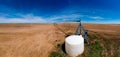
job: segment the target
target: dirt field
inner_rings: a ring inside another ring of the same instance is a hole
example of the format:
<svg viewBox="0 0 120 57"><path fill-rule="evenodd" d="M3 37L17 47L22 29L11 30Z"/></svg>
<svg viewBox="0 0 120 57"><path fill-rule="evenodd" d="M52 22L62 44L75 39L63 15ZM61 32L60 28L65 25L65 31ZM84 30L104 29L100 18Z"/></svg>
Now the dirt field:
<svg viewBox="0 0 120 57"><path fill-rule="evenodd" d="M60 43L63 43L66 35L70 35L74 33L77 26L77 24L0 24L0 57L48 57L51 52L52 51L57 50L56 45ZM114 56L116 53L118 57L120 56L119 53L120 55L120 25L113 25L97 24L86 24L82 25L89 31L89 34L99 34L100 37L98 37L99 42L103 42L100 44L103 48L101 49L103 49L102 54L103 57L116 57ZM108 43L103 43L107 41L104 40L111 40L109 41L113 44L110 45L110 49L108 52L105 46ZM85 51L83 55L81 56L84 57L91 57L85 54L89 54L89 52L87 51ZM90 44L94 43L96 41L93 36L92 38L91 36L90 43ZM116 43L117 47L113 47ZM116 48L115 52L114 49L114 48ZM111 54L113 55L109 55L110 54ZM85 49L87 50L89 49Z"/></svg>

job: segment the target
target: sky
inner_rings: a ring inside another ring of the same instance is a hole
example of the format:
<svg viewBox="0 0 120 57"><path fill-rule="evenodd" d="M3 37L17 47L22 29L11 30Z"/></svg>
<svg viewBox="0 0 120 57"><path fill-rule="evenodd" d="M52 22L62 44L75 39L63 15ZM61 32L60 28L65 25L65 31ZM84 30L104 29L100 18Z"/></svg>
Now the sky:
<svg viewBox="0 0 120 57"><path fill-rule="evenodd" d="M84 23L92 23L109 24L120 24L120 0L0 0L0 23L56 23L70 21L70 22L74 20L75 21L81 19L82 19L83 24Z"/></svg>

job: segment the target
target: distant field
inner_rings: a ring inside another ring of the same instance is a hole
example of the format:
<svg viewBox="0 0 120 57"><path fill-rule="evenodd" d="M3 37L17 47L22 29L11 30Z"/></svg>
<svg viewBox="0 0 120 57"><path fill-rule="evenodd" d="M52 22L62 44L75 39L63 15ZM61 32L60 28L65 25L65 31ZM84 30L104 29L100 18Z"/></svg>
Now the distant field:
<svg viewBox="0 0 120 57"><path fill-rule="evenodd" d="M62 47L61 49L61 46L64 42L65 37L68 35L74 34L75 31L77 27L77 24L0 24L0 57L53 57L51 56L62 57L67 56L65 52L64 54ZM77 57L120 57L120 25L109 24L83 24L84 28L88 30L89 34L89 39L90 45L85 45L85 50L83 54Z"/></svg>

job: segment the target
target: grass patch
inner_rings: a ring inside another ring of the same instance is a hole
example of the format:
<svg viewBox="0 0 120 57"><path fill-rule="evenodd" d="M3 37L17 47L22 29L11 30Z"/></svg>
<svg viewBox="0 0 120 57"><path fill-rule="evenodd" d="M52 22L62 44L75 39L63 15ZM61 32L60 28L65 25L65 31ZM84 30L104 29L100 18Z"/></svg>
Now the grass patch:
<svg viewBox="0 0 120 57"><path fill-rule="evenodd" d="M98 34L88 34L88 37L91 39L98 39L100 35Z"/></svg>
<svg viewBox="0 0 120 57"><path fill-rule="evenodd" d="M63 51L65 51L64 48L64 44L57 44L57 49L58 50L54 51L51 52L49 57L66 57L66 53Z"/></svg>
<svg viewBox="0 0 120 57"><path fill-rule="evenodd" d="M89 45L88 48L88 56L86 57L102 57L102 48L99 42L97 41L95 41L95 42Z"/></svg>
<svg viewBox="0 0 120 57"><path fill-rule="evenodd" d="M105 50L106 48L108 52L112 49L109 47L113 44L110 40L106 39L103 39L105 43Z"/></svg>
<svg viewBox="0 0 120 57"><path fill-rule="evenodd" d="M105 56L112 57L120 57L119 53L120 53L119 49L120 45L119 46L120 41L118 40L114 40L104 39L104 45L105 43L104 47L106 48L103 48L107 51L104 53L108 53L104 55L107 55Z"/></svg>
<svg viewBox="0 0 120 57"><path fill-rule="evenodd" d="M63 54L59 51L53 51L52 53L51 51L50 57L64 57L66 56L62 55Z"/></svg>

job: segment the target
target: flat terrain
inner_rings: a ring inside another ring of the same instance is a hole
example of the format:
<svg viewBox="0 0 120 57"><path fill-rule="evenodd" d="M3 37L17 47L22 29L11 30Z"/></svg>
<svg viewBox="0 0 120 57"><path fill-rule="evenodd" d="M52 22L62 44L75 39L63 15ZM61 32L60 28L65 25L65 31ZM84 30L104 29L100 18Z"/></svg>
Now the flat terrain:
<svg viewBox="0 0 120 57"><path fill-rule="evenodd" d="M66 35L70 35L74 33L76 28L77 28L77 24L0 24L0 57L48 57L52 51L56 51L57 49L56 45L64 43L64 40ZM77 57L90 57L89 54L97 56L98 55L94 54L94 51L93 52L89 52L92 46L92 45L96 45L94 43L98 42L102 48L103 49L98 50L97 52L101 51L101 53L97 53L103 57L120 57L120 25L115 24L117 25L109 24L110 25L104 24L83 24L83 25L89 32L89 34L90 46L85 45L85 47L87 47L85 51L82 55ZM96 47L94 48L97 49ZM91 57L93 57L92 55Z"/></svg>

